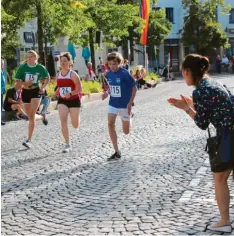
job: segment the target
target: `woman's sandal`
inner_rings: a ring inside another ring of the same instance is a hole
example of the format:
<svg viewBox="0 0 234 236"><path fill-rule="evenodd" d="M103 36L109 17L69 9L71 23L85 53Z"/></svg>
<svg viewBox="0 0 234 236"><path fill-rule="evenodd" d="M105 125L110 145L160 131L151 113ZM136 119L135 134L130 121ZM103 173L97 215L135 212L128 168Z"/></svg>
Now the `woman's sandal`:
<svg viewBox="0 0 234 236"><path fill-rule="evenodd" d="M231 225L226 225L218 227L212 227L209 222L206 226L206 230L209 230L218 232L227 233L231 233L233 229L232 230L232 225L230 224Z"/></svg>

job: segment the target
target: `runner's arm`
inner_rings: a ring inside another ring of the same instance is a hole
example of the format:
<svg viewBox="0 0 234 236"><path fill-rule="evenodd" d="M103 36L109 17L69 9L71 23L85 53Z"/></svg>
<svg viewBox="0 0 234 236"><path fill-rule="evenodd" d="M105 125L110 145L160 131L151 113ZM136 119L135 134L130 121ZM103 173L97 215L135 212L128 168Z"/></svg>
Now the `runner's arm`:
<svg viewBox="0 0 234 236"><path fill-rule="evenodd" d="M26 82L21 81L21 80L16 78L15 80L17 85L20 86L26 86L27 87L32 85L34 83L30 80Z"/></svg>
<svg viewBox="0 0 234 236"><path fill-rule="evenodd" d="M81 81L79 76L76 72L72 71L71 78L75 84L76 85L76 89L75 90L71 92L71 96L82 93L82 86Z"/></svg>
<svg viewBox="0 0 234 236"><path fill-rule="evenodd" d="M41 89L44 89L42 90L46 89L46 88L50 81L50 76L46 77L48 78L43 78L42 81L43 81L41 87Z"/></svg>
<svg viewBox="0 0 234 236"><path fill-rule="evenodd" d="M131 98L129 102L129 104L132 104L135 98L137 90L137 86L136 88L135 84L132 88L132 94Z"/></svg>

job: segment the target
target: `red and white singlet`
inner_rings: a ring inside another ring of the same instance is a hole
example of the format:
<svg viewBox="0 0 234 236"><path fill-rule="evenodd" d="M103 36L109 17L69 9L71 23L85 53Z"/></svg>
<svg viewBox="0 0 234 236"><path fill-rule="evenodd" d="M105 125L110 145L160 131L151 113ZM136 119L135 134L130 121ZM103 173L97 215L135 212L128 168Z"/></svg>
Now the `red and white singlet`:
<svg viewBox="0 0 234 236"><path fill-rule="evenodd" d="M60 71L57 80L58 91L59 97L65 100L71 100L79 98L79 94L72 95L71 97L67 98L65 98L65 94L68 93L70 93L76 89L76 85L75 84L71 78L72 70L69 70L69 71L64 77Z"/></svg>

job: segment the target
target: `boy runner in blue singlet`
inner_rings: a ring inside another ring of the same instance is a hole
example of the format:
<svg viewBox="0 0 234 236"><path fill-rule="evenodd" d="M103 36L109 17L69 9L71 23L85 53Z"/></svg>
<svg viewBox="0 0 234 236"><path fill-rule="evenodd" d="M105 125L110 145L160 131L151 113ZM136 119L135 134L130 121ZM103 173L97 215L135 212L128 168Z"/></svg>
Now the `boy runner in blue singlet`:
<svg viewBox="0 0 234 236"><path fill-rule="evenodd" d="M107 159L110 160L115 160L121 158L121 153L118 147L116 130L115 129L115 124L117 115L121 116L122 124L122 128L125 135L129 134L130 130L131 120L131 116L132 104L134 100L137 91L136 84L134 78L130 75L129 71L121 67L121 63L123 59L120 53L116 52L113 52L108 55L107 59L110 70L107 73L106 77L109 85L109 91L103 93L103 100L107 98L110 93L110 97L108 109L108 127L110 138L112 142L115 152L112 156Z"/></svg>

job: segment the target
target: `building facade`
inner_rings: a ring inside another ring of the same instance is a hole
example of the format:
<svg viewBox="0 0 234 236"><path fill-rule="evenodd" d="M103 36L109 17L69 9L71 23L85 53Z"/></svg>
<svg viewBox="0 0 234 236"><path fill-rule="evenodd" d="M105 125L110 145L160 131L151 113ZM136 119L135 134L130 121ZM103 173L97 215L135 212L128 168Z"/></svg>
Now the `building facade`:
<svg viewBox="0 0 234 236"><path fill-rule="evenodd" d="M232 7L229 17L228 15L222 15L221 13L221 9L219 5L217 13L217 19L220 24L221 24L223 29L225 29L225 33L226 32L229 39L229 44L232 46L228 49L224 50L220 50L221 55L224 54L225 54L229 57L233 55L234 55L234 1L232 0L226 0L225 2L226 4L230 4Z"/></svg>
<svg viewBox="0 0 234 236"><path fill-rule="evenodd" d="M172 24L171 32L165 41L159 48L159 56L156 58L149 55L156 52L148 52L148 64L150 70L159 65L165 65L170 55L170 63L174 72L180 71L181 64L185 54L183 45L181 41L181 36L179 32L183 26L184 22L185 11L183 8L181 0L158 0L157 6L151 5L152 10L163 8L165 9L167 18ZM225 4L231 4L232 8L229 15L222 15L220 5L217 9L217 19L218 21L226 31L231 47L226 50L219 49L216 53L221 55L226 54L229 56L234 55L234 0L226 0ZM19 30L20 41L23 46L19 51L20 58L17 60L22 61L25 57L25 52L30 49L37 49L37 19L33 19L33 20L25 24L25 26ZM50 45L48 42L48 51L52 53L54 57L68 50L69 37L60 37L56 45ZM82 56L82 47L76 45L75 49L76 53L76 58L74 66L74 69L78 71L81 76L87 75L87 70L84 59ZM114 48L108 48L104 43L100 42L100 46L95 53L96 66L99 64L99 57L101 57L104 62L108 53L115 50L122 52L122 47ZM133 55L129 56L129 60L131 57L131 66L141 65L145 65L145 60L144 49L141 45L136 45L137 49L143 53L132 52ZM55 63L57 69L59 63ZM152 61L151 58L154 58Z"/></svg>
<svg viewBox="0 0 234 236"><path fill-rule="evenodd" d="M166 12L166 16L168 20L172 23L172 28L171 32L168 36L163 45L160 46L160 50L158 62L163 65L168 61L168 56L170 56L170 62L174 72L179 72L183 59L185 55L185 51L181 39L181 35L179 32L183 26L184 22L185 11L183 8L181 0L159 0L157 4L157 8L164 8ZM222 55L227 54L230 58L234 53L234 0L226 0L224 4L231 4L232 8L229 15L222 15L222 10L220 6L218 6L217 11L217 21L220 23L227 34L231 47L225 50L221 49L217 50L216 54L220 54ZM154 8L153 4L151 8Z"/></svg>

